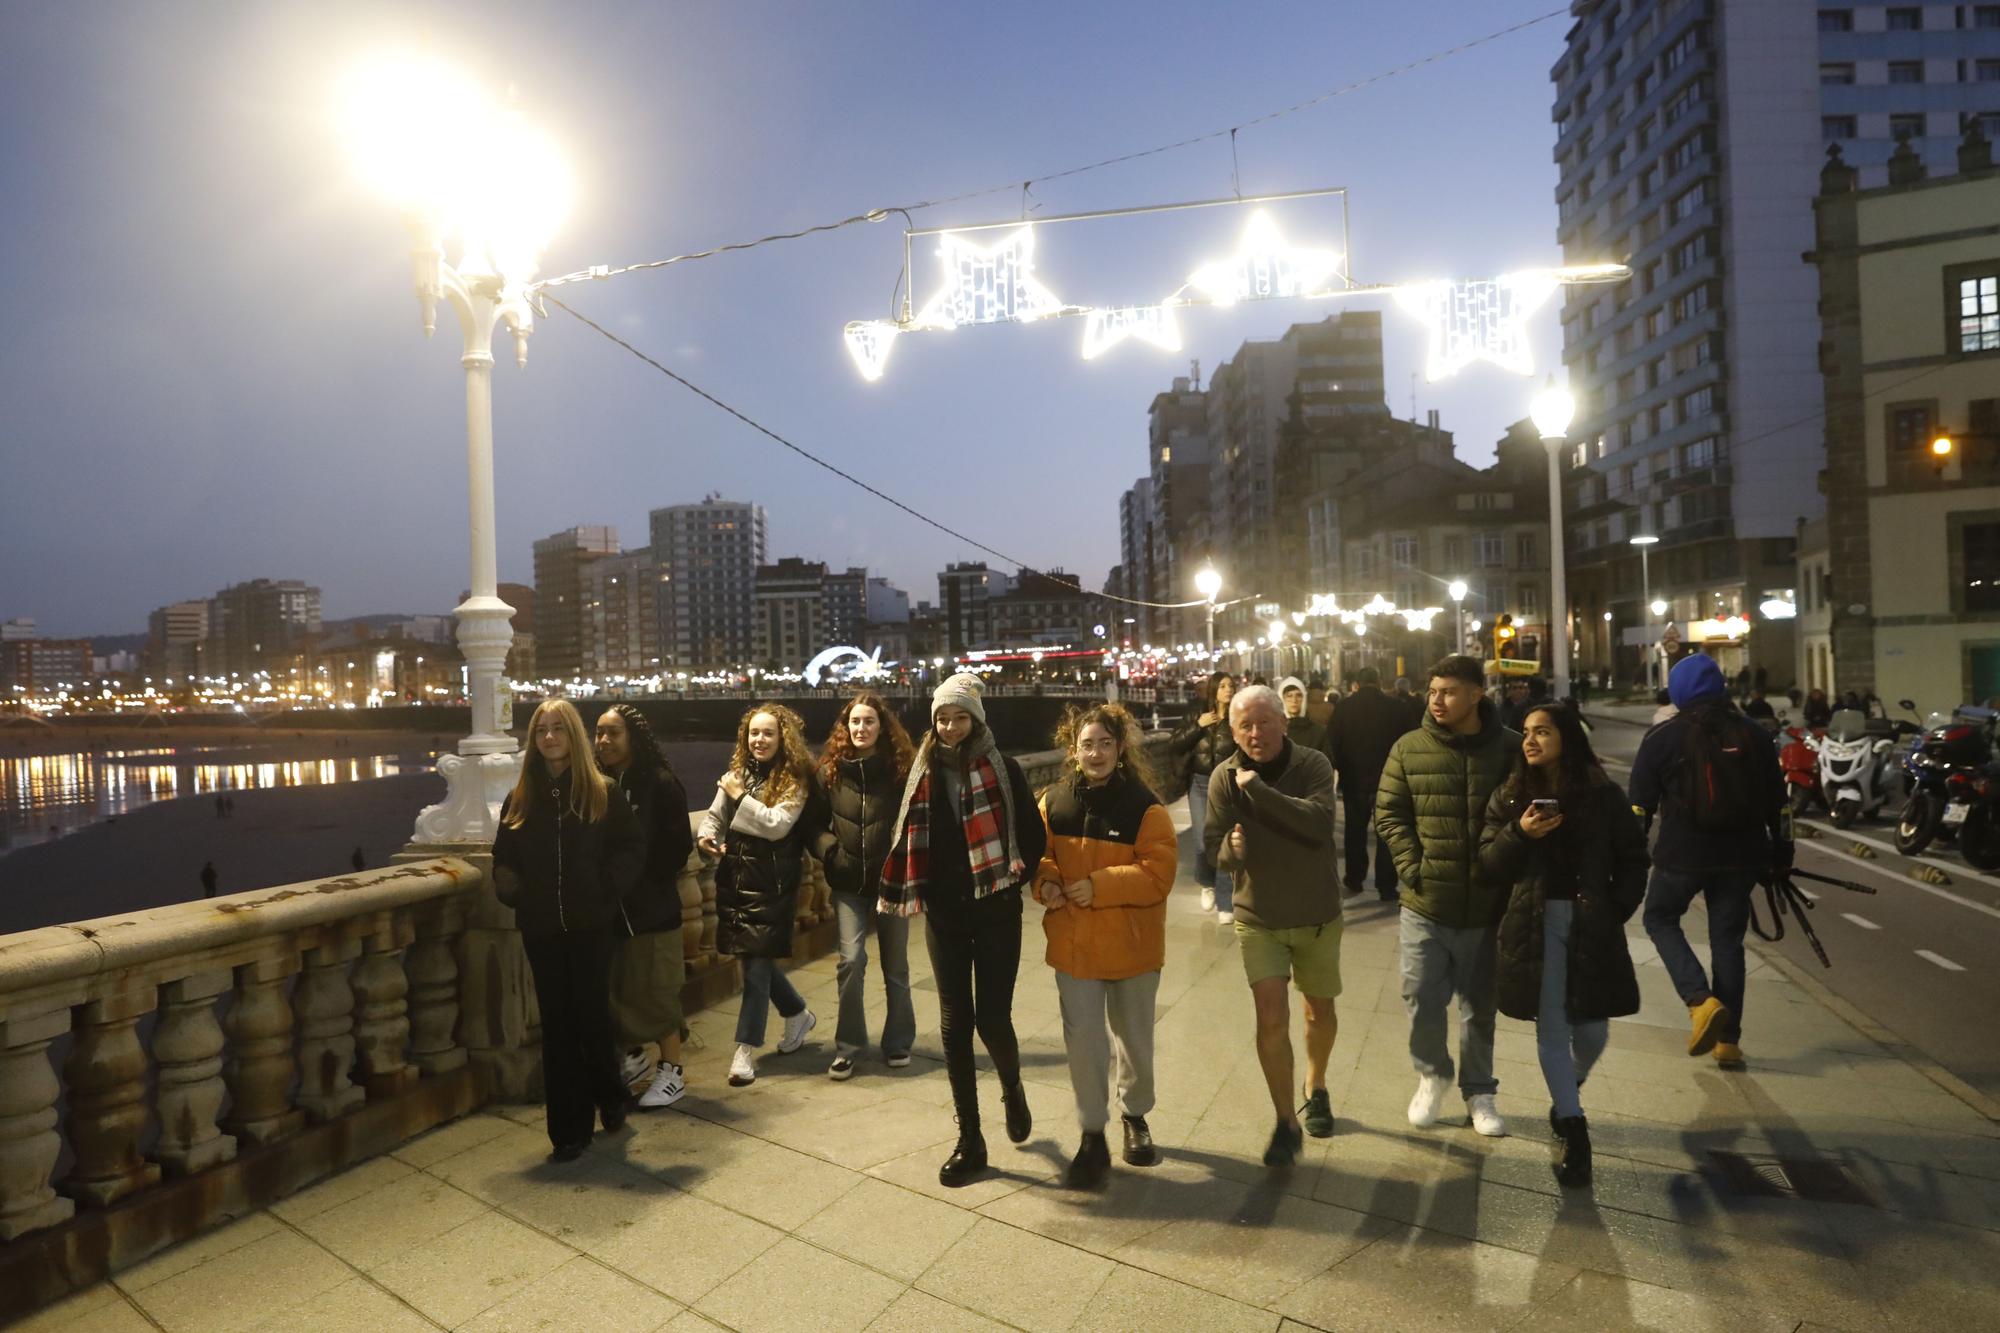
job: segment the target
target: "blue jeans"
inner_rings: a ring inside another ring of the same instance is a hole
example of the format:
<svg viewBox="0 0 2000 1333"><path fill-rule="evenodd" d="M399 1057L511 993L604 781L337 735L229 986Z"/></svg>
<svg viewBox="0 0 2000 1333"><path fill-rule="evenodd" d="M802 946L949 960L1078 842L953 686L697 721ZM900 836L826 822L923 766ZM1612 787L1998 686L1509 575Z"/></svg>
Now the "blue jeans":
<svg viewBox="0 0 2000 1333"><path fill-rule="evenodd" d="M1739 1043L1745 996L1745 960L1744 945L1751 895L1757 883L1756 872L1736 870L1684 872L1655 867L1650 878L1643 913L1643 924L1684 1004L1692 1008L1712 996L1728 1008L1729 1016L1716 1024L1718 1041ZM1681 927L1681 919L1698 895L1707 905L1711 971L1705 974Z"/></svg>
<svg viewBox="0 0 2000 1333"><path fill-rule="evenodd" d="M882 1035L882 1049L886 1057L908 1057L916 1035L908 965L909 918L876 914L874 897L834 891L833 899L838 927L838 960L836 970L839 1010L836 1031L836 1055L852 1060L868 1047L864 984L868 965L867 943L870 933L877 935L887 1000L887 1012Z"/></svg>
<svg viewBox="0 0 2000 1333"><path fill-rule="evenodd" d="M1581 1116L1580 1087L1608 1044L1608 1021L1599 1020L1571 1023L1567 1010L1567 972L1568 950L1574 915L1573 900L1547 900L1544 905L1541 983L1536 1025L1538 1057L1557 1117Z"/></svg>
<svg viewBox="0 0 2000 1333"><path fill-rule="evenodd" d="M763 957L740 958L743 984L736 1034L736 1043L756 1048L763 1046L770 1007L775 1003L781 1017L789 1017L804 1011L806 1004L786 975L778 969L774 959Z"/></svg>
<svg viewBox="0 0 2000 1333"><path fill-rule="evenodd" d="M1399 958L1402 994L1411 1023L1409 1048L1414 1068L1422 1075L1451 1081L1455 1070L1448 1046L1448 1011L1456 995L1459 1019L1459 1059L1456 1069L1460 1089L1466 1098L1497 1092L1494 1058L1496 1015L1496 926L1456 928L1432 921L1406 906L1399 913Z"/></svg>
<svg viewBox="0 0 2000 1333"><path fill-rule="evenodd" d="M1190 827L1195 843L1195 860L1197 882L1204 887L1213 887L1217 911L1233 911L1233 873L1215 867L1204 851L1204 833L1208 810L1209 775L1203 774L1191 778L1188 793Z"/></svg>

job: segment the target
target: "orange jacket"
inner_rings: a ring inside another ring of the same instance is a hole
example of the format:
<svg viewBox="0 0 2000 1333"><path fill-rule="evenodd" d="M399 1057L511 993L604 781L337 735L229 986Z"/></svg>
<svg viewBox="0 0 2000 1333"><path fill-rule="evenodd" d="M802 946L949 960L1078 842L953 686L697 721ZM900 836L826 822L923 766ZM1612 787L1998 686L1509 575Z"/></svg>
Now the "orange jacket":
<svg viewBox="0 0 2000 1333"><path fill-rule="evenodd" d="M1039 805L1050 837L1036 877L1037 885L1064 885L1088 878L1094 895L1088 908L1063 901L1044 915L1048 965L1080 980L1120 980L1164 967L1166 903L1177 869L1177 841L1169 812L1142 784L1121 777L1101 788L1089 788L1073 775L1046 790Z"/></svg>

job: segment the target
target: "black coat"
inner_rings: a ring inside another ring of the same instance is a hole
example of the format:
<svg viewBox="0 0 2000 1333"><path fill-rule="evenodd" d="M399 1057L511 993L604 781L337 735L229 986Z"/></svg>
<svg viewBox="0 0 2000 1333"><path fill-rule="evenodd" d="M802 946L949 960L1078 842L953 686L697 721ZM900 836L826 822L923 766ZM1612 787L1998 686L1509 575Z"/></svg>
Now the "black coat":
<svg viewBox="0 0 2000 1333"><path fill-rule="evenodd" d="M974 908L972 875L962 822L953 815L943 793L943 779L938 772L947 759L933 748L930 760L930 786L932 805L930 813L927 885L924 897L925 910L933 923L963 921ZM999 755L1004 771L995 775L1011 785L1015 845L1026 868L1020 884L1031 883L1047 849L1047 832L1036 797L1014 757ZM999 892L1017 895L1017 886Z"/></svg>
<svg viewBox="0 0 2000 1333"><path fill-rule="evenodd" d="M1363 686L1341 701L1328 727L1328 751L1338 774L1341 791L1344 797L1372 802L1388 755L1397 739L1420 724L1406 703L1375 686Z"/></svg>
<svg viewBox="0 0 2000 1333"><path fill-rule="evenodd" d="M1640 994L1623 927L1643 901L1649 864L1643 830L1618 786L1599 776L1580 797L1564 798L1562 828L1538 840L1526 837L1517 821L1526 801L1512 779L1495 791L1488 803L1478 856L1482 875L1512 884L1498 932L1497 1001L1500 1012L1523 1021L1537 1018L1541 991L1545 892L1563 857L1575 875L1574 905L1567 971L1567 1009L1570 1022L1602 1020L1638 1012Z"/></svg>
<svg viewBox="0 0 2000 1333"><path fill-rule="evenodd" d="M838 761L834 778L824 793L827 827L814 837L814 854L821 860L829 886L835 891L875 898L881 873L895 832L893 827L904 785L896 775L892 758L879 750L865 759Z"/></svg>
<svg viewBox="0 0 2000 1333"><path fill-rule="evenodd" d="M1192 713L1170 739L1168 748L1179 766L1179 788L1185 790L1196 777L1206 779L1218 765L1228 760L1237 750L1227 719L1222 717L1207 727L1199 726L1199 711Z"/></svg>
<svg viewBox="0 0 2000 1333"><path fill-rule="evenodd" d="M631 765L618 779L618 789L628 800L647 843L645 866L639 880L623 899L619 931L626 936L679 930L683 922L678 880L695 846L684 788L672 771L663 764L654 769Z"/></svg>
<svg viewBox="0 0 2000 1333"><path fill-rule="evenodd" d="M628 803L615 787L609 792L605 816L592 824L581 821L569 809L571 774L566 771L535 803L526 820L516 829L505 822L508 806L503 804L502 821L493 845L495 889L502 902L515 908L517 925L524 934L578 933L611 928L618 915L619 903L638 881L646 861L646 840Z"/></svg>
<svg viewBox="0 0 2000 1333"><path fill-rule="evenodd" d="M736 957L784 958L790 955L799 888L815 803L806 792L806 805L783 838L773 840L731 828L738 802L724 803L723 853L716 870L717 952ZM767 779L753 774L746 779L751 795L760 793Z"/></svg>

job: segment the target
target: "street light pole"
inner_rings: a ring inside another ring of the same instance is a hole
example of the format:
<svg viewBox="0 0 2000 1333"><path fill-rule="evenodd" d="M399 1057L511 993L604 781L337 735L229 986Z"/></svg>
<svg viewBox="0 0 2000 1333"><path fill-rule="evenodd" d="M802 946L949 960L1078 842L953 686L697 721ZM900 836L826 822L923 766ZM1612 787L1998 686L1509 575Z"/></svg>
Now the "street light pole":
<svg viewBox="0 0 2000 1333"><path fill-rule="evenodd" d="M1455 579L1448 586L1447 592L1455 604L1456 640L1452 651L1456 654L1465 652L1465 629L1463 611L1463 601L1469 591L1467 583L1461 579Z"/></svg>
<svg viewBox="0 0 2000 1333"><path fill-rule="evenodd" d="M1567 598L1560 465L1560 453L1575 413L1575 399L1550 376L1543 391L1534 400L1530 415L1547 449L1550 513L1551 606L1549 635L1554 677L1554 693L1557 700L1567 699L1571 693L1567 631Z"/></svg>
<svg viewBox="0 0 2000 1333"><path fill-rule="evenodd" d="M1654 660L1656 652L1652 643L1652 631L1654 619L1653 601L1650 590L1649 559L1649 547L1660 540L1656 535L1642 534L1631 538L1629 543L1639 548L1642 561L1642 590L1643 608L1646 614L1642 622L1645 629L1642 651L1646 666L1645 677L1648 689L1654 688Z"/></svg>
<svg viewBox="0 0 2000 1333"><path fill-rule="evenodd" d="M1196 590L1206 599L1205 646L1209 654L1211 674L1214 669L1214 622L1218 596L1222 582L1219 572L1210 564L1205 563L1195 576Z"/></svg>

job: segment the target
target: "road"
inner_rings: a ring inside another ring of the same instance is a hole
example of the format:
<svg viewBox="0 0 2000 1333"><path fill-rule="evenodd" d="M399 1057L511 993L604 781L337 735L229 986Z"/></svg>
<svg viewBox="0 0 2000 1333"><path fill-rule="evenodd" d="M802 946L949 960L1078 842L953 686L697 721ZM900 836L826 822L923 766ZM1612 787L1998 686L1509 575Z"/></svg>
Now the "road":
<svg viewBox="0 0 2000 1333"><path fill-rule="evenodd" d="M1816 901L1811 921L1834 965L1823 970L1793 924L1777 948L1854 1007L1965 1082L1991 1096L2000 1097L2000 909L2000 879L1972 870L1949 848L1912 860L1894 851L1892 816L1841 833L1821 818L1802 821L1821 835L1799 839L1798 867L1875 887L1874 896L1800 882ZM1615 780L1623 781L1644 729L1592 709L1595 745ZM1927 863L1942 869L1952 882L1944 887L1920 883L1911 874ZM1750 1015L1749 1048L1754 1054L1755 1015ZM1768 917L1759 889L1759 912Z"/></svg>

